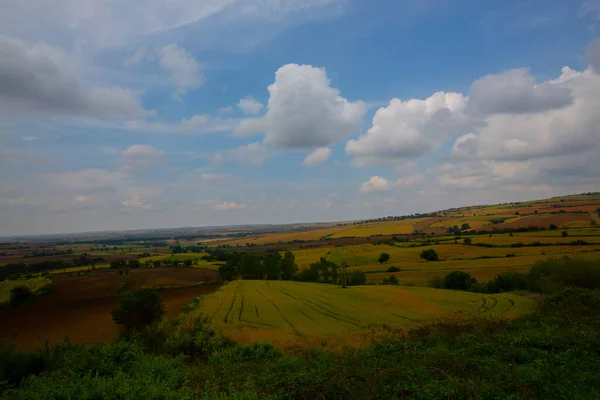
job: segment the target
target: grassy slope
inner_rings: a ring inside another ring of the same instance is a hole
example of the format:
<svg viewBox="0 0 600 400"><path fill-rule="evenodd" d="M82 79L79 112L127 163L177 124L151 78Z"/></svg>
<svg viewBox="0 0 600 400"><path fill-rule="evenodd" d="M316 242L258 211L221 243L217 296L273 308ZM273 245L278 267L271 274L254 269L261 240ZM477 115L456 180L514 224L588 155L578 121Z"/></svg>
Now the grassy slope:
<svg viewBox="0 0 600 400"><path fill-rule="evenodd" d="M201 312L209 317L211 325L233 338L243 341L252 341L283 336L312 337L345 336L384 326L405 327L440 318L453 318L469 316L513 316L532 310L534 302L525 298L508 294L496 295L483 295L470 293L411 287L379 286L364 286L345 289L338 286L308 283L273 281L234 281L221 288L218 292L202 299L200 307Z"/></svg>

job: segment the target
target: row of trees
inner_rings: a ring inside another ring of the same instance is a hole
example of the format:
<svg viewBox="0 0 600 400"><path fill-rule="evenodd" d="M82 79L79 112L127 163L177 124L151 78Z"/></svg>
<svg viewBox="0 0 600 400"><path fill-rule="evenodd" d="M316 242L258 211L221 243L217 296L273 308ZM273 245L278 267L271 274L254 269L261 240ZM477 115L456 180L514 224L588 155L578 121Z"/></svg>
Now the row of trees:
<svg viewBox="0 0 600 400"><path fill-rule="evenodd" d="M246 253L226 253L217 248L216 254L210 254L210 260L225 261L225 264L220 267L219 272L222 279L227 280L233 280L238 278L247 279L292 280L298 272L298 270L293 253L286 251L283 257L277 252L270 253L262 258L254 254Z"/></svg>

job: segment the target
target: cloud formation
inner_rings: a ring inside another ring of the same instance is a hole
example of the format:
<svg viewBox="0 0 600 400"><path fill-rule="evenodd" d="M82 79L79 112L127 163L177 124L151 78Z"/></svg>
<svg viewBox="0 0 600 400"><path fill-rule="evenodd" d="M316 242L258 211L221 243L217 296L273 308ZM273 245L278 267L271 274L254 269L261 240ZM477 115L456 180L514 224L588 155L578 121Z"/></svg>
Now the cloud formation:
<svg viewBox="0 0 600 400"><path fill-rule="evenodd" d="M317 68L309 65L287 64L278 69L275 74L275 82L268 87L269 97L266 115L259 119L242 121L236 129L236 134L243 136L261 132L265 133L264 144L284 149L312 149L329 146L338 142L346 137L358 126L366 111L366 107L363 101L351 102L341 96L338 89L332 88L324 68Z"/></svg>
<svg viewBox="0 0 600 400"><path fill-rule="evenodd" d="M361 193L367 193L365 194L376 192L382 192L390 190L392 187L392 183L386 179L379 176L373 176L367 181L362 183L359 189Z"/></svg>
<svg viewBox="0 0 600 400"><path fill-rule="evenodd" d="M255 98L251 96L247 96L239 100L236 106L247 115L252 114L254 115L259 114L263 106L260 102L258 102Z"/></svg>
<svg viewBox="0 0 600 400"><path fill-rule="evenodd" d="M162 68L170 74L170 78L176 88L176 95L181 96L185 95L189 91L195 89L201 86L203 82L203 78L200 65L190 53L176 44L171 44L161 48L159 54L159 63Z"/></svg>
<svg viewBox="0 0 600 400"><path fill-rule="evenodd" d="M328 159L332 153L331 149L327 147L321 147L323 148L318 148L306 156L303 162L303 166L311 166L324 163Z"/></svg>
<svg viewBox="0 0 600 400"><path fill-rule="evenodd" d="M124 172L130 172L134 173L139 172L147 172L153 168L166 160L166 154L164 151L158 150L151 146L147 145L136 144L131 146L124 150L119 159L118 162L120 170Z"/></svg>
<svg viewBox="0 0 600 400"><path fill-rule="evenodd" d="M5 36L0 36L0 108L15 113L27 114L38 113L88 115L96 117L139 117L151 114L140 105L139 99L132 91L119 87L99 86L87 87L82 81L74 64L62 49L44 44L27 45L25 42Z"/></svg>

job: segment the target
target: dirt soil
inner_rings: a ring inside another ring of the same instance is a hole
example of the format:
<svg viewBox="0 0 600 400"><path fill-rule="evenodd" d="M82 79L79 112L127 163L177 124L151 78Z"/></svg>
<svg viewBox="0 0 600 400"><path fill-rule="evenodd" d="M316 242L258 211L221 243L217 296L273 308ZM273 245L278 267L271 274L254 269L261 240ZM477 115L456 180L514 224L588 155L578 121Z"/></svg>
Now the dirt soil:
<svg viewBox="0 0 600 400"><path fill-rule="evenodd" d="M8 338L16 330L15 342L18 347L24 349L33 349L43 345L46 338L52 343L61 342L67 336L72 343L99 342L109 342L115 340L118 333L117 326L112 320L110 313L116 306L119 300L116 288L123 277L112 271L96 271L88 276L75 276L59 275L53 277L54 289L52 293L45 295L17 308L5 307L0 309L0 338ZM149 286L173 285L175 280L182 285L189 285L212 276L216 271L186 268L193 273L187 274L174 270L174 280L169 280L163 276L163 271L171 271L176 269L153 269L132 271L139 280ZM195 297L213 292L218 285L209 285L194 287L159 291L167 311L166 317L174 317Z"/></svg>

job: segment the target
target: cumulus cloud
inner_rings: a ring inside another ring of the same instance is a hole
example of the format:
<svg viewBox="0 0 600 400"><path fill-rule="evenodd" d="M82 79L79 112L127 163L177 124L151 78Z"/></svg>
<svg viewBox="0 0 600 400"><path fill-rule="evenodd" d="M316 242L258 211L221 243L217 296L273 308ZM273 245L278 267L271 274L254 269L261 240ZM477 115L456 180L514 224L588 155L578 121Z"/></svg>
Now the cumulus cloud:
<svg viewBox="0 0 600 400"><path fill-rule="evenodd" d="M251 96L247 96L239 100L236 106L246 114L259 114L263 106L260 102L258 102L255 98Z"/></svg>
<svg viewBox="0 0 600 400"><path fill-rule="evenodd" d="M256 118L252 119L245 119L239 122L239 123L235 128L233 132L235 136L242 137L252 136L258 134L264 133L268 129L267 124L266 118Z"/></svg>
<svg viewBox="0 0 600 400"><path fill-rule="evenodd" d="M166 158L166 154L164 151L158 150L151 146L147 145L136 144L131 146L124 150L119 159L118 162L120 169L125 172L145 172L162 163Z"/></svg>
<svg viewBox="0 0 600 400"><path fill-rule="evenodd" d="M182 119L179 123L173 124L154 122L148 122L144 120L132 120L124 122L127 129L143 132L158 133L193 134L205 129L210 130L214 130L215 126L209 127L207 126L211 119L210 115L204 114L199 115L194 115L188 119Z"/></svg>
<svg viewBox="0 0 600 400"><path fill-rule="evenodd" d="M203 82L203 78L200 65L189 52L175 44L171 44L161 48L159 55L159 63L161 67L169 73L172 81L176 88L176 93L179 97L185 94L190 90L195 89L201 86Z"/></svg>
<svg viewBox="0 0 600 400"><path fill-rule="evenodd" d="M69 57L62 49L44 44L29 45L19 40L0 35L0 108L19 113L45 113L84 114L99 117L127 117L144 116L151 113L143 109L137 96L129 90L118 87L86 87Z"/></svg>
<svg viewBox="0 0 600 400"><path fill-rule="evenodd" d="M248 206L246 204L242 204L234 202L230 202L226 201L225 202L221 202L214 205L213 209L219 211L224 211L239 210L244 209Z"/></svg>
<svg viewBox="0 0 600 400"><path fill-rule="evenodd" d="M600 133L597 128L600 124L600 115L597 111L600 107L600 75L594 73L591 68L579 73L569 68L564 68L561 76L554 81L569 90L573 99L571 103L563 107L516 115L496 114L488 116L484 125L476 129L471 134L457 138L453 148L453 153L469 158L514 161L519 161L579 153L600 147Z"/></svg>
<svg viewBox="0 0 600 400"><path fill-rule="evenodd" d="M386 179L378 176L373 176L367 181L362 183L359 190L363 193L368 193L388 191L392 188L392 183Z"/></svg>
<svg viewBox="0 0 600 400"><path fill-rule="evenodd" d="M328 159L332 153L331 149L327 147L323 147L315 150L307 155L303 162L303 166L311 166L324 163Z"/></svg>
<svg viewBox="0 0 600 400"><path fill-rule="evenodd" d="M468 112L482 115L499 114L518 114L542 112L554 109L559 109L571 104L573 100L570 89L557 84L548 82L536 83L536 79L524 68L507 71L500 74L488 75L475 81L472 85L469 93Z"/></svg>
<svg viewBox="0 0 600 400"><path fill-rule="evenodd" d="M268 102L266 115L260 119L242 121L236 130L237 135L245 135L263 131L267 134L264 139L265 144L286 149L312 149L331 145L343 139L358 126L366 110L366 106L362 101L351 102L342 97L338 89L332 88L324 68L318 68L308 65L287 64L277 70L275 76L275 82L268 87L270 96Z"/></svg>
<svg viewBox="0 0 600 400"><path fill-rule="evenodd" d="M400 158L417 158L431 151L442 143L453 128L458 129L465 119L464 112L466 105L466 99L461 93L451 93L439 92L424 100L415 99L404 101L396 98L391 100L388 106L380 108L374 115L372 126L365 134L356 139L352 139L346 143L346 153L364 160L374 159L378 160Z"/></svg>

